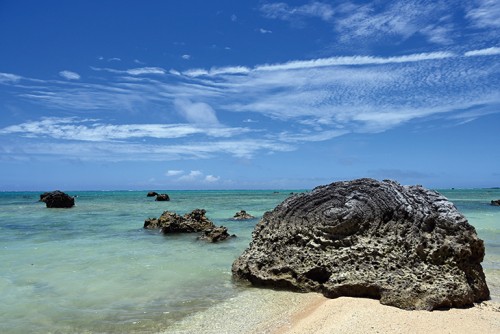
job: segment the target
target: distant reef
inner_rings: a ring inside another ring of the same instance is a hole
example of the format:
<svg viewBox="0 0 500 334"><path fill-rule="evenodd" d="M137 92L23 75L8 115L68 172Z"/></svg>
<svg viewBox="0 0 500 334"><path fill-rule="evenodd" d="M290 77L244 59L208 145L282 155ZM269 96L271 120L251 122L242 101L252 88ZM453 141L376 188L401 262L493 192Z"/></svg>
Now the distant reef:
<svg viewBox="0 0 500 334"><path fill-rule="evenodd" d="M272 211L266 213L255 228L250 245L233 264L232 271L234 279L249 281L252 285L288 289L296 291L317 291L330 298L343 296L376 298L383 304L405 309L431 310L441 308L470 306L474 303L489 299L489 292L481 264L485 253L483 241L479 239L474 228L452 203L438 193L419 186L403 186L391 180L356 179L352 181L338 182L315 188L312 192L289 197Z"/></svg>
<svg viewBox="0 0 500 334"><path fill-rule="evenodd" d="M75 204L75 199L62 191L57 190L50 192L46 192L40 195L40 201L45 203L47 208L72 208Z"/></svg>

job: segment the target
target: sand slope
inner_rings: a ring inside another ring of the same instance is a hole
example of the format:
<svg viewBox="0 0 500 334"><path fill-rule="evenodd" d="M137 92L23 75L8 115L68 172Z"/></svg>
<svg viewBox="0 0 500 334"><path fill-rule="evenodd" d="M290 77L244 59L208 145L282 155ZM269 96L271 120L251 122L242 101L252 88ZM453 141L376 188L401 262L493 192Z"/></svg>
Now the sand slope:
<svg viewBox="0 0 500 334"><path fill-rule="evenodd" d="M442 334L449 333L500 333L500 304L489 302L482 303L468 309L454 309L442 311L405 311L397 308L382 305L376 300L344 297L335 299L327 299L319 295L314 300L310 302L300 311L293 316L291 323L277 328L271 332L276 334L339 333L423 333L427 334L436 333Z"/></svg>

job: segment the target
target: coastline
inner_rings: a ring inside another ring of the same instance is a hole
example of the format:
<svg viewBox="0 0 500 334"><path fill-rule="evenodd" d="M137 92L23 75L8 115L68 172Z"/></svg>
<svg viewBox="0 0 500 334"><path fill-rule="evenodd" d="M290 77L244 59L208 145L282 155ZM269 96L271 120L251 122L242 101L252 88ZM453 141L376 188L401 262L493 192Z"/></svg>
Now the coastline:
<svg viewBox="0 0 500 334"><path fill-rule="evenodd" d="M282 324L277 326L268 333L275 334L284 334L359 333L420 333L424 334L435 333L497 333L500 326L500 303L491 301L484 302L467 309L456 309L428 311L408 311L380 304L378 300L362 298L341 297L336 299L328 299L318 294L314 298L304 301L298 311L291 315L288 322L282 320L276 322Z"/></svg>

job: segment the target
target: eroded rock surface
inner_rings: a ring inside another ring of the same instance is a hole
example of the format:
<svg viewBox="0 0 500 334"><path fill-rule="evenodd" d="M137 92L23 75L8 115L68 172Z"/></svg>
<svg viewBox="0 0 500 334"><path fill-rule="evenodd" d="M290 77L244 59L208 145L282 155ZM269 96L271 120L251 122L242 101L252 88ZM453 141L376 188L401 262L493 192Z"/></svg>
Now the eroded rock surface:
<svg viewBox="0 0 500 334"><path fill-rule="evenodd" d="M235 235L230 235L228 232L227 228L223 226L218 226L220 227L209 228L211 229L204 230L202 234L198 239L213 243L225 240L232 237L235 237Z"/></svg>
<svg viewBox="0 0 500 334"><path fill-rule="evenodd" d="M381 182L370 179L359 179L317 187L312 192L290 197L270 212L266 213L253 232L253 239L249 247L233 264L232 271L235 278L247 280L255 285L283 288L299 291L318 291L328 297L353 296L377 298L381 303L405 309L425 309L430 310L443 307L461 307L489 299L489 292L481 264L484 256L484 243L477 236L476 231L446 198L437 193L418 186L404 186L392 181Z"/></svg>
<svg viewBox="0 0 500 334"><path fill-rule="evenodd" d="M500 206L500 199L498 200L491 200L491 205L494 206Z"/></svg>
<svg viewBox="0 0 500 334"><path fill-rule="evenodd" d="M216 227L205 215L206 211L203 209L196 209L189 213L181 216L173 212L168 211L164 211L162 215L158 218L148 218L144 224L144 228L151 229L161 229L161 232L165 234L172 233L188 233L199 232Z"/></svg>

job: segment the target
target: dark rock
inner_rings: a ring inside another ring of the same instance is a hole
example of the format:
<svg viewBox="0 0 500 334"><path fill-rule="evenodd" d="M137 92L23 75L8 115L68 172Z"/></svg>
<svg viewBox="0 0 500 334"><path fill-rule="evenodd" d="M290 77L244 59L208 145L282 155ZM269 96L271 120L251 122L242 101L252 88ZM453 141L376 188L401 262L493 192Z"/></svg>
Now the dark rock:
<svg viewBox="0 0 500 334"><path fill-rule="evenodd" d="M436 192L425 189L420 186L404 186L392 181L379 182L371 179L359 179L317 187L312 192L293 196L285 200L271 212L267 212L255 228L251 244L233 264L232 269L234 278L246 280L255 285L289 289L297 291L318 291L331 298L345 296L378 298L382 304L395 306L404 309L424 309L429 310L446 307L463 307L489 299L489 292L481 264L484 256L484 243L478 238L475 230L447 199Z"/></svg>
<svg viewBox="0 0 500 334"><path fill-rule="evenodd" d="M57 191L47 192L40 195L40 201L46 203L46 208L70 208L75 205L74 198L70 196L63 192L56 190Z"/></svg>
<svg viewBox="0 0 500 334"><path fill-rule="evenodd" d="M147 195L147 197L153 197L158 195L158 193L156 192L148 192Z"/></svg>
<svg viewBox="0 0 500 334"><path fill-rule="evenodd" d="M500 199L498 200L493 200L491 201L491 205L496 206L500 206Z"/></svg>
<svg viewBox="0 0 500 334"><path fill-rule="evenodd" d="M155 201L170 201L169 195L165 194L157 194L156 197Z"/></svg>
<svg viewBox="0 0 500 334"><path fill-rule="evenodd" d="M158 218L148 218L144 224L144 228L149 229L161 229L161 232L165 234L172 233L188 233L199 232L216 227L205 215L206 211L204 210L197 209L192 212L183 216L177 214L172 212L166 211Z"/></svg>
<svg viewBox="0 0 500 334"><path fill-rule="evenodd" d="M233 217L233 219L238 220L244 220L251 219L255 218L255 217L249 214L244 210L240 210L240 211L236 213Z"/></svg>
<svg viewBox="0 0 500 334"><path fill-rule="evenodd" d="M221 227L214 227L203 231L201 236L197 238L200 240L203 240L208 242L213 243L225 240L232 237L236 237L235 235L231 235L227 232L227 228L223 226L219 226Z"/></svg>

